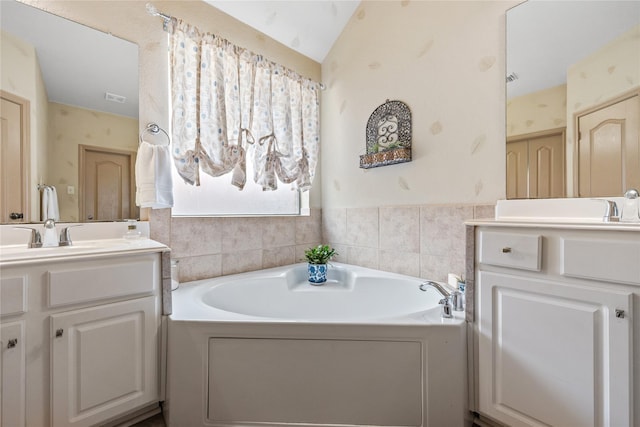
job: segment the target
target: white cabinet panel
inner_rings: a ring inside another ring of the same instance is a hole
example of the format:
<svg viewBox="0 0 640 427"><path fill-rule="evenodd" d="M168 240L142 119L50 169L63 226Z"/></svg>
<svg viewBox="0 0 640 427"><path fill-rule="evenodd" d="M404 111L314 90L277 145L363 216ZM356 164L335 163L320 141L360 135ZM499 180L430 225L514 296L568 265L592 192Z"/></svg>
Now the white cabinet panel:
<svg viewBox="0 0 640 427"><path fill-rule="evenodd" d="M0 427L20 427L25 426L25 342L24 320L0 325Z"/></svg>
<svg viewBox="0 0 640 427"><path fill-rule="evenodd" d="M622 242L610 239L562 238L564 255L562 273L567 276L583 278L602 281L640 285L640 240L633 242Z"/></svg>
<svg viewBox="0 0 640 427"><path fill-rule="evenodd" d="M154 277L157 273L157 262L151 259L137 260L123 260L105 265L93 265L89 267L77 266L65 269L53 268L49 273L49 307L53 307L104 300L111 298L149 294L153 293L155 282Z"/></svg>
<svg viewBox="0 0 640 427"><path fill-rule="evenodd" d="M622 426L631 424L631 318L632 293L613 289L601 289L495 273L478 272L479 340L478 344L479 370L479 403L481 412L511 426Z"/></svg>
<svg viewBox="0 0 640 427"><path fill-rule="evenodd" d="M423 347L421 342L395 341L302 339L211 338L209 342L208 387L208 421L212 423L229 423L236 425L271 422L280 425L295 423L322 425L418 426L423 424L423 375L416 375L424 369ZM362 354L368 354L367 358L357 357Z"/></svg>
<svg viewBox="0 0 640 427"><path fill-rule="evenodd" d="M16 315L25 313L27 310L27 275L22 275L14 277L7 277L3 275L4 277L0 278L0 316Z"/></svg>
<svg viewBox="0 0 640 427"><path fill-rule="evenodd" d="M96 424L157 399L158 391L156 378L157 362L157 337L158 323L156 297L144 298L62 313L51 316L52 351L52 416L54 425L87 426Z"/></svg>

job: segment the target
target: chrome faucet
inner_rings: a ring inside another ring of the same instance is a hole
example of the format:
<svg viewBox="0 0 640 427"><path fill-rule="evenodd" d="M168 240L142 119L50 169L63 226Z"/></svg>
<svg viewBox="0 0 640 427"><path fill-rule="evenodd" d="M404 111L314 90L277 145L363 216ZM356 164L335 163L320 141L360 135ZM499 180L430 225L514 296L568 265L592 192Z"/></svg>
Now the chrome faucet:
<svg viewBox="0 0 640 427"><path fill-rule="evenodd" d="M618 222L619 220L619 213L616 202L611 200L605 200L603 201L607 204L605 212L603 216L603 222Z"/></svg>
<svg viewBox="0 0 640 427"><path fill-rule="evenodd" d="M44 232L42 246L45 247L50 247L59 246L58 242L54 219L48 218L44 223Z"/></svg>
<svg viewBox="0 0 640 427"><path fill-rule="evenodd" d="M457 290L450 292L443 286L436 282L430 281L426 281L419 285L419 289L422 291L426 291L429 287L434 288L437 292L441 294L443 298L439 302L442 307L442 318L452 318L453 316L452 311L464 311L462 296L462 293Z"/></svg>

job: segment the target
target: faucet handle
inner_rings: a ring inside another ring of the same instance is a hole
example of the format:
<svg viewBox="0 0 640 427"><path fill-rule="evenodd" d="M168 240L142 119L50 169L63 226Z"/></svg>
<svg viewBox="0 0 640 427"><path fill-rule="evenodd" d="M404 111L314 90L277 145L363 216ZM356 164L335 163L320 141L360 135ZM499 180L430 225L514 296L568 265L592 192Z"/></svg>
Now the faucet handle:
<svg viewBox="0 0 640 427"><path fill-rule="evenodd" d="M60 234L59 239L59 246L71 246L72 242L70 232L70 228L82 226L82 224L75 224L77 225L66 226L68 227L63 228Z"/></svg>
<svg viewBox="0 0 640 427"><path fill-rule="evenodd" d="M441 308L441 317L446 318L452 318L453 316L452 311L452 307L451 302L449 297L445 297L439 301L439 303L442 307Z"/></svg>
<svg viewBox="0 0 640 427"><path fill-rule="evenodd" d="M36 229L31 227L27 227L19 226L20 227L15 227L13 228L20 229L24 229L31 230L31 237L29 242L28 243L28 247L31 248L39 248L43 245L41 236L40 232Z"/></svg>
<svg viewBox="0 0 640 427"><path fill-rule="evenodd" d="M464 311L463 297L462 292L461 292L457 290L453 292L452 293L450 297L453 311Z"/></svg>
<svg viewBox="0 0 640 427"><path fill-rule="evenodd" d="M611 200L604 200L607 204L607 206L603 219L604 222L618 222L619 220L619 213L616 202Z"/></svg>
<svg viewBox="0 0 640 427"><path fill-rule="evenodd" d="M601 201L606 203L606 209L603 215L603 222L618 222L620 218L619 215L619 211L616 202L612 200L602 199L593 199L591 200Z"/></svg>

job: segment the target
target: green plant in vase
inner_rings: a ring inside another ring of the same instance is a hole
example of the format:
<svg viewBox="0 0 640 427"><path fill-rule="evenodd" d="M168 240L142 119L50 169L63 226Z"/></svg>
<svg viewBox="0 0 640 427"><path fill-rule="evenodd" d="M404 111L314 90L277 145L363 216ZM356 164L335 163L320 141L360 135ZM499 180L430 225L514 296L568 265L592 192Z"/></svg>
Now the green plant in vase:
<svg viewBox="0 0 640 427"><path fill-rule="evenodd" d="M329 245L318 245L318 246L305 250L305 258L308 263L309 283L316 285L320 285L326 282L327 278L327 263L335 256L339 254Z"/></svg>

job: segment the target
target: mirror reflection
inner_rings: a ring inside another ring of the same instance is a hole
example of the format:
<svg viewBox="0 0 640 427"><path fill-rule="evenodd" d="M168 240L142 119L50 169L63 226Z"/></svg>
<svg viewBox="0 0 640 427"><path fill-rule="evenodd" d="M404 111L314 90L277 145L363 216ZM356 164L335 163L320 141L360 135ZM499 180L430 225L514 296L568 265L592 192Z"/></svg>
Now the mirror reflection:
<svg viewBox="0 0 640 427"><path fill-rule="evenodd" d="M591 1L551 2L530 0L507 11L507 198L595 197L604 196L622 196L626 189L640 187L640 1Z"/></svg>
<svg viewBox="0 0 640 427"><path fill-rule="evenodd" d="M0 160L0 223L39 222L58 213L60 221L74 222L119 220L139 217L135 202L134 164L138 141L138 45L12 0L0 2L1 22L0 32L2 116L2 156Z"/></svg>

